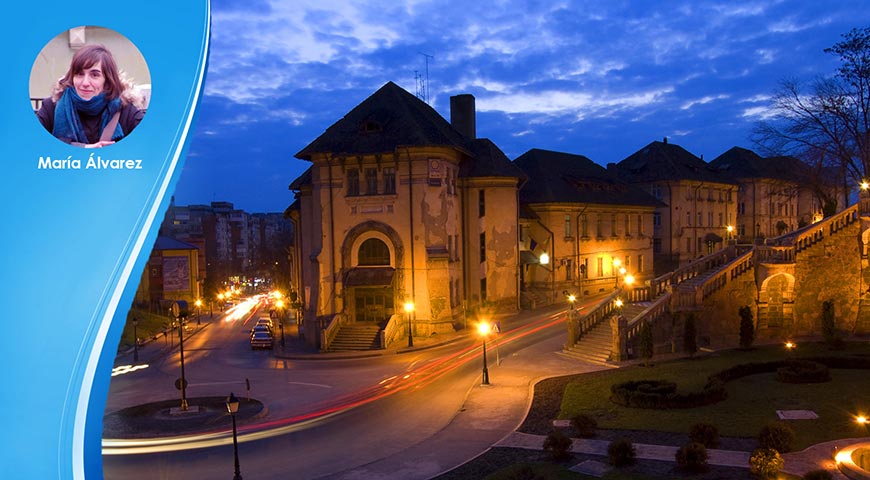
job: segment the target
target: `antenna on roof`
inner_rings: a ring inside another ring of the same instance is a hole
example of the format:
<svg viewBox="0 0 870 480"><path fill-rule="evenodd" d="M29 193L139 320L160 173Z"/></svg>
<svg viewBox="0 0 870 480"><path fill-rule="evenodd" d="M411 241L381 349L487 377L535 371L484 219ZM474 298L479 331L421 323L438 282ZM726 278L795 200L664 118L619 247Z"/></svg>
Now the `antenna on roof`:
<svg viewBox="0 0 870 480"><path fill-rule="evenodd" d="M430 100L429 89L429 59L435 56L419 52L417 52L425 57L425 78L417 71L415 69L415 74L416 96L422 100L429 104Z"/></svg>

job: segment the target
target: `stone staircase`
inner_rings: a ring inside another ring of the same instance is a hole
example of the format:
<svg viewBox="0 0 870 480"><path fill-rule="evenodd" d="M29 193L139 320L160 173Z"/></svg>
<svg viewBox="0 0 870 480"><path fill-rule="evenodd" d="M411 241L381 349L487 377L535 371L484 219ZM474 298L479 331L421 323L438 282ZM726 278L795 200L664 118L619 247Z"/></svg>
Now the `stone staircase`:
<svg viewBox="0 0 870 480"><path fill-rule="evenodd" d="M601 365L606 365L611 353L612 341L612 334L609 320L604 320L594 327L589 332L582 336L579 342L563 351L564 355L586 362Z"/></svg>
<svg viewBox="0 0 870 480"><path fill-rule="evenodd" d="M329 347L329 351L349 351L372 350L381 348L379 339L380 333L380 329L378 325L360 324L342 325Z"/></svg>

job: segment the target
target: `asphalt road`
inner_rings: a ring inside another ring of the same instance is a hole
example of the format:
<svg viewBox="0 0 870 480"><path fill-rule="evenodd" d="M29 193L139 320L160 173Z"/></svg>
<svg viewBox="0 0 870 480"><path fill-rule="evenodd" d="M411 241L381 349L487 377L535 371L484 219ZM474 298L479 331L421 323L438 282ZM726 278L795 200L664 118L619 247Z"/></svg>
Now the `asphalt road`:
<svg viewBox="0 0 870 480"><path fill-rule="evenodd" d="M252 380L252 396L268 404L270 420L314 411L342 399L347 404L364 397L378 399L304 425L304 429L242 433L239 454L245 478L387 478L399 468L409 468L426 478L472 458L515 428L519 413L515 404L502 416L497 393L500 386L511 384L510 395L526 397L530 379L539 374L535 363L556 361L558 369L576 371L580 365L555 356L565 338L562 322L553 322L505 344L489 343L490 378L495 387L480 387L481 351L478 343L467 342L418 352L352 360L277 360L268 352L252 352L246 342L248 327L239 322L216 321L185 341L185 368L190 385L186 396L226 395L230 390L243 395L244 377ZM152 454L103 456L105 479L173 479L230 477L232 470L232 445L227 438L216 446ZM179 373L177 352L144 369L113 379L106 412L133 404L179 396L172 383ZM426 444L440 444L446 455L428 451L424 465L419 463ZM477 420L464 413L469 405L475 408ZM496 356L512 366L505 370L496 362ZM459 430L459 442L444 433ZM491 425L477 423L493 416ZM411 478L403 473L396 478Z"/></svg>

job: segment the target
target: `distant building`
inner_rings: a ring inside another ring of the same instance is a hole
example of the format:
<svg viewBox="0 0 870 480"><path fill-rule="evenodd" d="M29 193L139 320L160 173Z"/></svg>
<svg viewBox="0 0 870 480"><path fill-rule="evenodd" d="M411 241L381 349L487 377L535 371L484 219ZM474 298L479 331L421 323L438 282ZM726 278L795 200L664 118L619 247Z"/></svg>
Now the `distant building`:
<svg viewBox="0 0 870 480"><path fill-rule="evenodd" d="M134 302L136 306L165 314L171 302L180 300L187 301L191 306L198 299L202 298L198 248L194 245L163 236L158 236L142 276Z"/></svg>
<svg viewBox="0 0 870 480"><path fill-rule="evenodd" d="M706 162L677 145L671 144L665 139L653 142L616 164L607 166L619 179L641 187L664 204L655 211L653 222L653 251L655 258L655 272L660 273L671 271L697 258L722 248L729 234L727 227L735 223L737 212L737 181L728 175L714 170Z"/></svg>
<svg viewBox="0 0 870 480"><path fill-rule="evenodd" d="M523 264L521 270L522 285L538 303L543 291L561 299L561 292L567 291L578 296L612 291L618 286L625 286L626 279L639 285L653 277L653 220L655 209L664 205L651 195L639 188L621 181L602 167L584 156L538 149L533 149L516 158L515 163L529 178L520 191L520 200L525 210L533 213L521 219L520 251ZM545 252L550 259L543 265L540 258Z"/></svg>

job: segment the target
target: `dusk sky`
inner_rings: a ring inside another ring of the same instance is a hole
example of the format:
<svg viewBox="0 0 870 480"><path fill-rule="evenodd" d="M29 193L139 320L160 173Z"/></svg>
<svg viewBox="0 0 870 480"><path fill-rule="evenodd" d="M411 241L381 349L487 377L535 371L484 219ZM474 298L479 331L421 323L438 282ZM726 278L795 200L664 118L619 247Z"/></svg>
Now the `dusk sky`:
<svg viewBox="0 0 870 480"><path fill-rule="evenodd" d="M477 136L491 139L512 160L533 147L583 155L602 165L620 161L651 142L664 137L709 161L734 146L756 149L748 137L753 125L767 114L770 96L782 79L795 78L806 82L835 73L837 57L823 52L853 28L870 27L870 8L865 0L832 1L526 1L472 1L212 0L212 41L205 90L186 162L174 197L177 206L227 200L247 212L281 212L294 200L287 186L311 164L293 156L389 80L416 94L415 72L425 78L428 54L429 104L449 120L449 96L469 92L477 98ZM154 96L159 95L159 80L154 81Z"/></svg>

